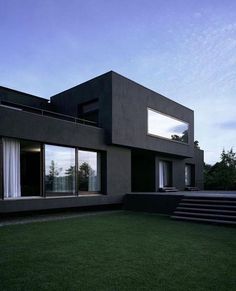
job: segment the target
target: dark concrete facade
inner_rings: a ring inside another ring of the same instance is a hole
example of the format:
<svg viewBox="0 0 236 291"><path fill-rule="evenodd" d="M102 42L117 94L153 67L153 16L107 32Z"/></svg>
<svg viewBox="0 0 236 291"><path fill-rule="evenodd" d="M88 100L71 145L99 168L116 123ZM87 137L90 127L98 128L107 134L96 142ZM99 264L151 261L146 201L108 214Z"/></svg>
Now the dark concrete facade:
<svg viewBox="0 0 236 291"><path fill-rule="evenodd" d="M193 157L193 138L194 134L193 117L193 111L161 95L117 74L113 73L112 75L113 79L112 86L113 97L112 108L112 143L122 145L144 149L150 150L158 152L176 155L184 157ZM159 138L154 137L147 134L147 108L155 109L166 114L180 119L189 123L190 127L189 145L182 144Z"/></svg>
<svg viewBox="0 0 236 291"><path fill-rule="evenodd" d="M194 115L193 111L114 72L112 71L51 97L50 102L46 99L2 87L0 87L0 138L7 137L40 142L42 144L51 144L99 151L102 155L103 162L102 193L94 195L55 198L47 197L44 192L38 199L4 199L3 178L2 147L0 147L1 155L0 161L1 165L0 176L0 212L8 212L82 206L121 203L125 194L132 191L143 192L155 192L159 189L158 175L158 162L163 159L172 162L172 185L180 190L184 190L185 186L184 169L186 164L191 164L194 168L194 175L195 185L202 190L203 184L203 151L194 148ZM151 136L147 134L147 111L149 107L189 123L189 143L185 144L161 138ZM78 119L79 106L95 100L98 104L98 122L97 126L85 124ZM18 107L22 110L14 110Z"/></svg>

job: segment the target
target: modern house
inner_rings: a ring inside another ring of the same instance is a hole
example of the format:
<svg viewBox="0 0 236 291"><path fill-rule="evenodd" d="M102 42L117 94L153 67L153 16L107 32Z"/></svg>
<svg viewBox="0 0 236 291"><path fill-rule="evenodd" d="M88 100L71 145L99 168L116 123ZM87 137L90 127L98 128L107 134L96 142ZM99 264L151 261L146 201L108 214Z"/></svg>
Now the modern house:
<svg viewBox="0 0 236 291"><path fill-rule="evenodd" d="M194 111L136 83L114 72L111 71L70 89L53 96L49 100L0 86L0 213L73 207L117 204L121 203L125 194L129 192L155 192L162 191L167 187L173 187L182 191L187 187L193 186L203 189L203 151L194 146Z"/></svg>

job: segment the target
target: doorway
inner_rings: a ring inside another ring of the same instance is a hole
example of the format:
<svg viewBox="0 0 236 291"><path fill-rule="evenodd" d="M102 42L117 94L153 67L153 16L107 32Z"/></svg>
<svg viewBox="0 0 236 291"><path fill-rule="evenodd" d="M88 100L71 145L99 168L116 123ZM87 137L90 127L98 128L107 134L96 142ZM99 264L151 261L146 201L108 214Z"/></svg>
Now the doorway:
<svg viewBox="0 0 236 291"><path fill-rule="evenodd" d="M187 164L185 166L185 186L187 187L191 187L195 186L194 171L194 166L195 165Z"/></svg>
<svg viewBox="0 0 236 291"><path fill-rule="evenodd" d="M172 186L172 163L168 161L159 161L159 188L170 187Z"/></svg>
<svg viewBox="0 0 236 291"><path fill-rule="evenodd" d="M40 182L41 180L41 146L39 143L28 141L21 141L20 144L20 158L21 180L21 196L23 197L34 196L40 196L41 192Z"/></svg>
<svg viewBox="0 0 236 291"><path fill-rule="evenodd" d="M131 177L132 181L131 186L132 192L155 192L155 154L151 152L142 150L132 150L131 155Z"/></svg>

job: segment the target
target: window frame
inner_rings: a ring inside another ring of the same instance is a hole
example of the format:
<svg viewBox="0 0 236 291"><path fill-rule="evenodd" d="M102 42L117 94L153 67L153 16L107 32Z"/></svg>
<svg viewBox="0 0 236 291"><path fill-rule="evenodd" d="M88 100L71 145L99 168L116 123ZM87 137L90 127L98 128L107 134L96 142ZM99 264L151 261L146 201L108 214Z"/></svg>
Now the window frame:
<svg viewBox="0 0 236 291"><path fill-rule="evenodd" d="M173 142L184 145L190 145L190 137L189 139L190 133L190 123L177 118L162 112L152 108L148 107L147 106L146 115L146 132L147 136L149 136L155 138L159 138L164 140ZM188 127L188 142L184 142L165 137L157 134L150 133L149 130L149 125L148 118L149 120L148 112L149 110L164 116L169 118L172 119L179 121L187 125Z"/></svg>
<svg viewBox="0 0 236 291"><path fill-rule="evenodd" d="M89 195L106 195L106 185L104 184L106 175L106 152L99 150L73 146L64 145L49 143L45 143L33 140L27 139L17 138L17 140L22 141L37 142L40 146L41 151L40 168L40 192L37 198L42 198L65 197L79 197ZM70 148L74 149L75 155L75 192L54 192L46 191L45 183L46 165L45 147L46 145L62 147ZM79 158L78 154L79 150L98 153L96 157L100 159L100 191L79 191L78 170ZM4 176L2 164L3 166L3 138L8 138L8 136L0 136L0 162L2 169L0 176L0 200L7 200L14 199L12 200L31 199L36 196L27 196L29 197L24 196L16 198L8 198L4 197L3 174Z"/></svg>
<svg viewBox="0 0 236 291"><path fill-rule="evenodd" d="M45 197L63 197L72 196L76 196L77 192L76 185L76 175L77 177L76 170L76 147L67 146L55 144L44 143L43 145L44 147L44 153L43 151L44 157L44 170L43 174L44 180L44 185L43 183ZM55 192L51 191L51 192L46 190L45 184L46 170L46 151L45 146L47 145L51 146L60 147L69 148L74 150L74 154L75 168L75 179L74 183L75 191L73 192Z"/></svg>
<svg viewBox="0 0 236 291"><path fill-rule="evenodd" d="M87 149L81 148L77 148L77 161L78 165L77 172L77 187L79 195L85 196L87 193L87 195L98 194L102 194L103 186L103 179L102 168L103 170L102 163L102 153L99 151ZM97 153L97 164L98 162L98 157L100 160L100 178L99 176L100 182L100 190L98 191L80 191L79 188L79 183L80 185L79 178L79 151L93 152Z"/></svg>

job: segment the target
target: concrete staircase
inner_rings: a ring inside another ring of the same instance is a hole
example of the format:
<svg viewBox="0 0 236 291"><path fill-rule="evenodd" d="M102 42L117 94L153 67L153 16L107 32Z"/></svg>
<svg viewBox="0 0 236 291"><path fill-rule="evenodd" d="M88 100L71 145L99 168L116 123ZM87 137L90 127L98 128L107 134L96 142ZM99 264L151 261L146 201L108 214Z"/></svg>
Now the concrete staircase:
<svg viewBox="0 0 236 291"><path fill-rule="evenodd" d="M211 195L205 196L192 196L184 196L179 203L171 217L173 219L189 221L203 222L208 223L215 223L219 224L236 225L236 197L227 197L221 196L223 197L209 196Z"/></svg>

